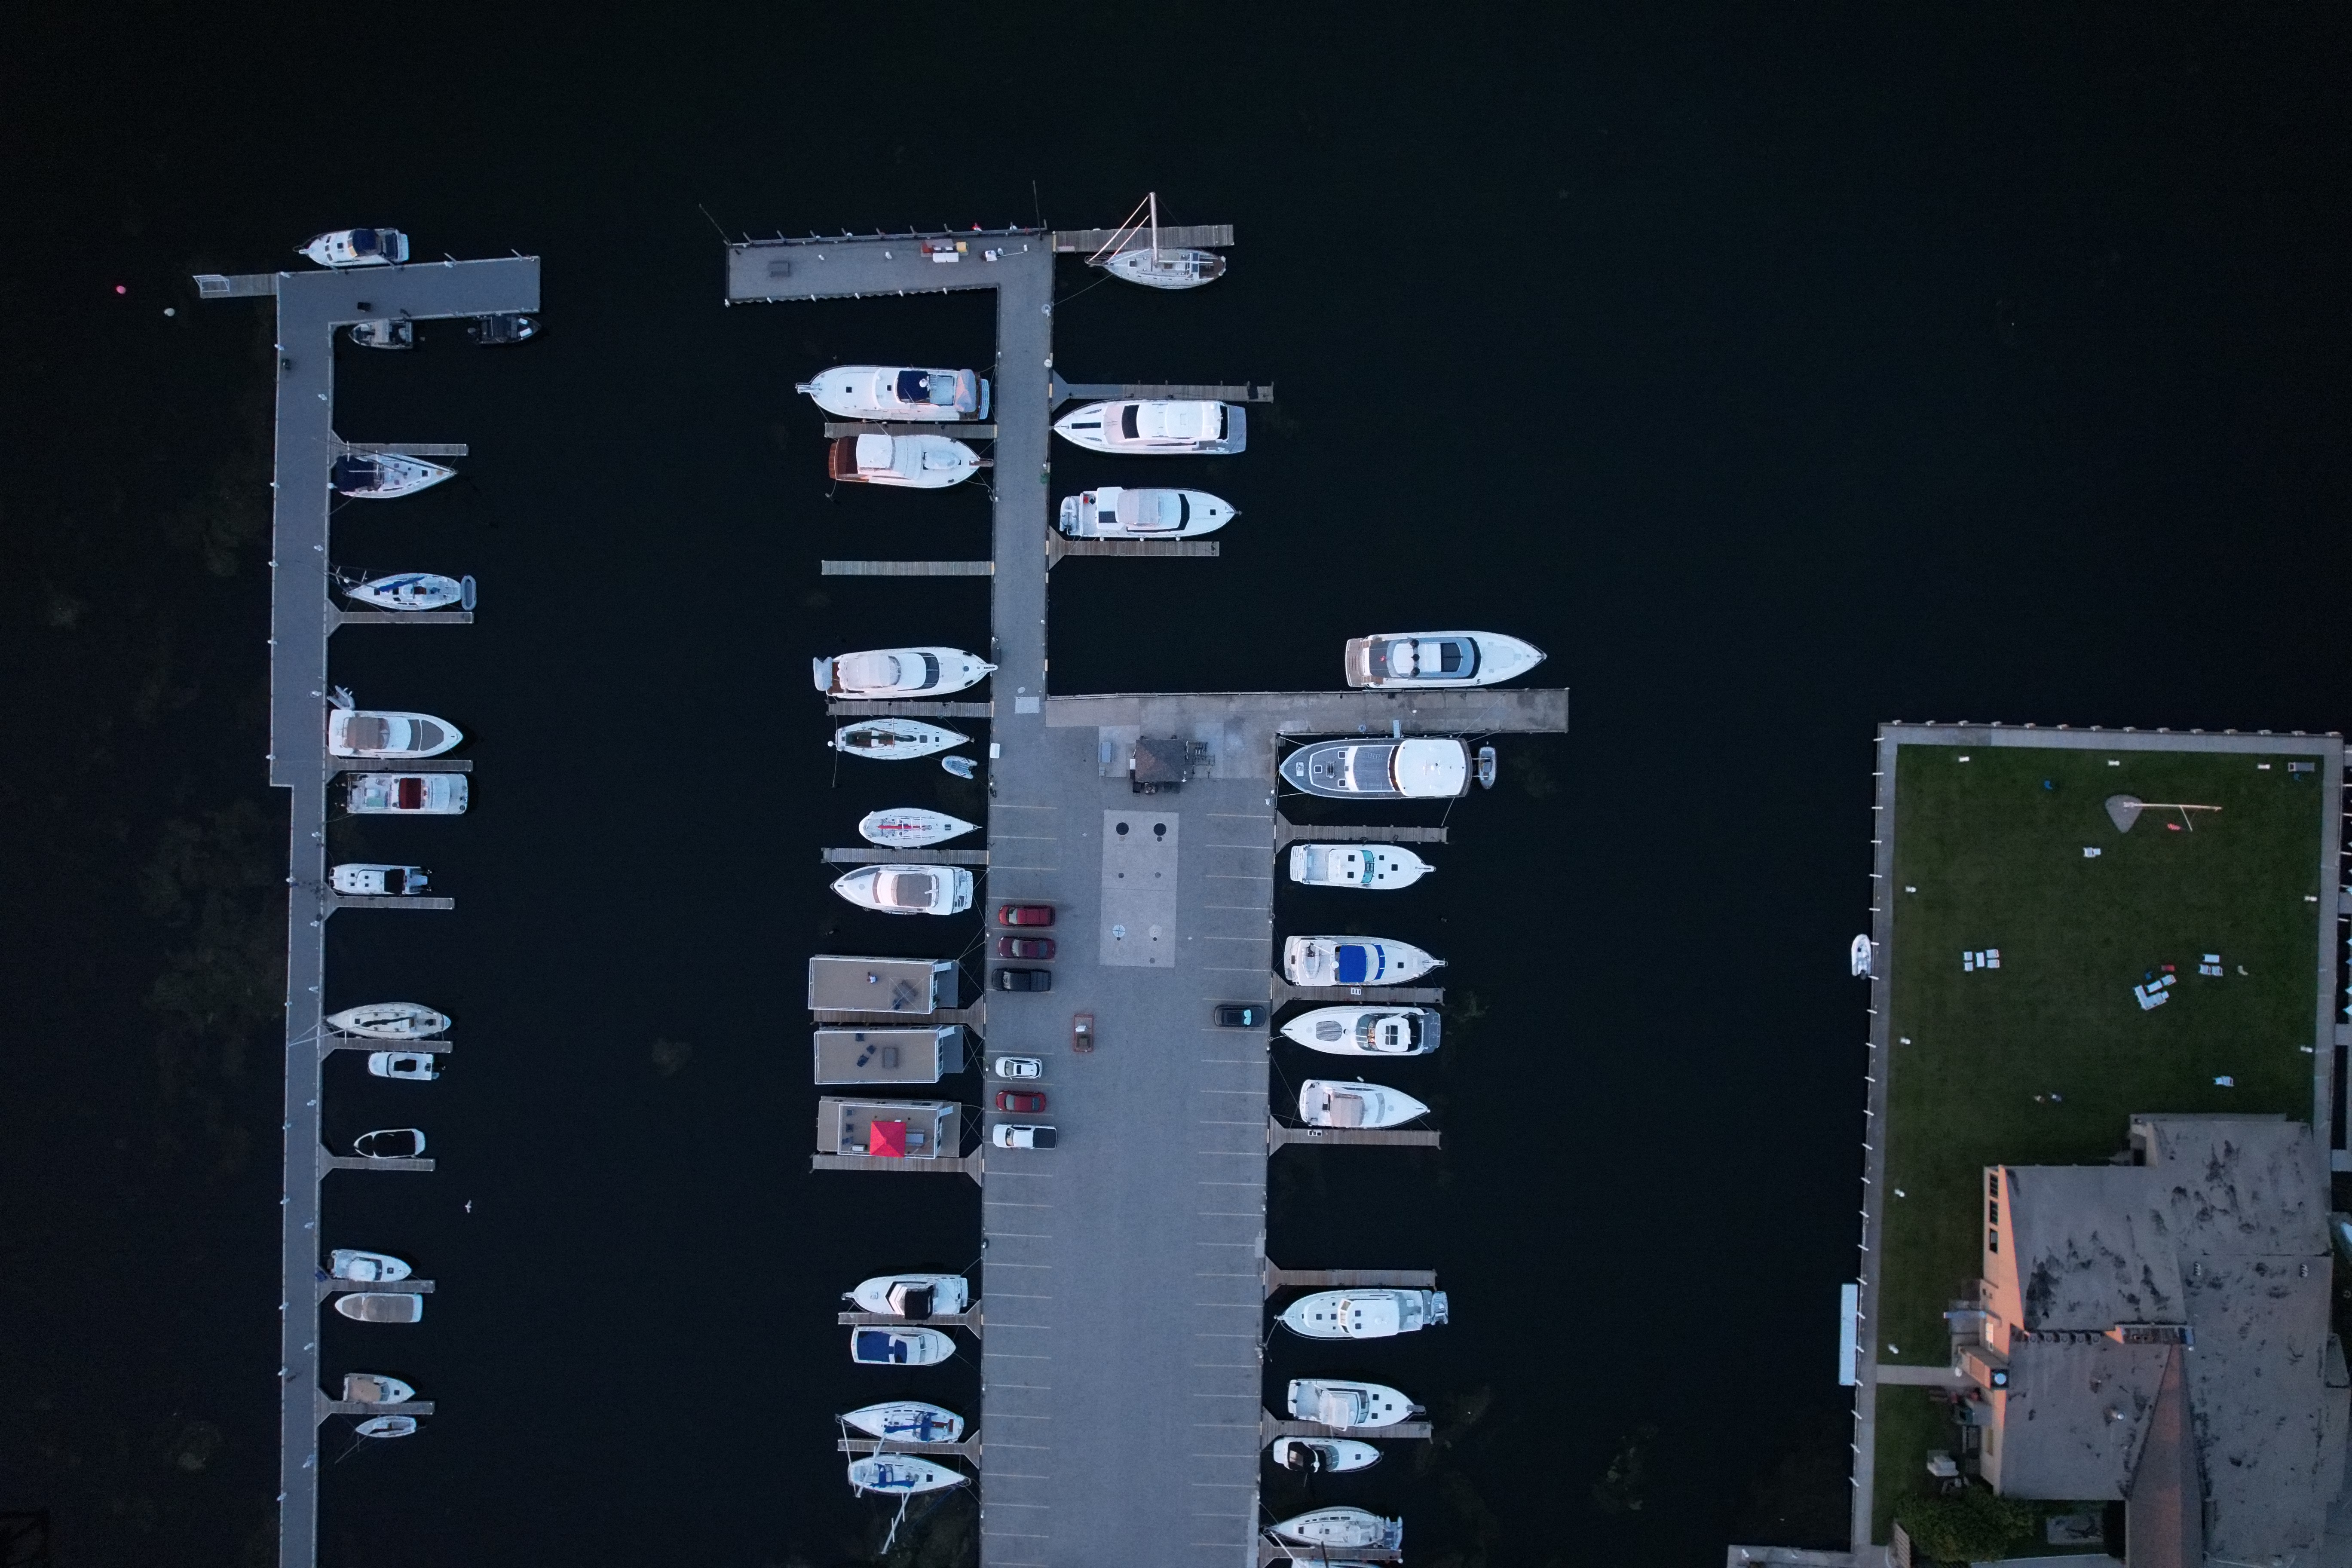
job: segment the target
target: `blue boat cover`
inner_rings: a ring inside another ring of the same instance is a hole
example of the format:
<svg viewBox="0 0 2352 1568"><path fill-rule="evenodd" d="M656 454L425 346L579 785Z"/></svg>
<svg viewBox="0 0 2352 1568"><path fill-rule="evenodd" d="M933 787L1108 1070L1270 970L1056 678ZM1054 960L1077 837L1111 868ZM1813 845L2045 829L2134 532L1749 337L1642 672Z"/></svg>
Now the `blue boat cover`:
<svg viewBox="0 0 2352 1568"><path fill-rule="evenodd" d="M887 1331L867 1329L859 1331L856 1337L854 1359L861 1363L896 1363L905 1362L905 1343Z"/></svg>
<svg viewBox="0 0 2352 1568"><path fill-rule="evenodd" d="M1362 945L1346 944L1339 948L1338 954L1338 978L1340 984L1360 984L1365 981L1370 972L1370 949Z"/></svg>

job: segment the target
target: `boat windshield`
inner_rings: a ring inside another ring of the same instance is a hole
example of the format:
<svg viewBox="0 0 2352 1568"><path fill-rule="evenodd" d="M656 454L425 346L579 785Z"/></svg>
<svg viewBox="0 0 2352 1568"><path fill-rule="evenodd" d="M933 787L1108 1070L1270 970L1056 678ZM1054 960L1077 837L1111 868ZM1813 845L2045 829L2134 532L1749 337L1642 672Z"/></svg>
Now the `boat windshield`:
<svg viewBox="0 0 2352 1568"><path fill-rule="evenodd" d="M921 675L917 689L928 689L940 684L941 671L940 660L934 655L927 652L919 655L921 665Z"/></svg>
<svg viewBox="0 0 2352 1568"><path fill-rule="evenodd" d="M1139 405L1129 404L1122 409L1120 416L1121 436L1129 440L1139 438Z"/></svg>
<svg viewBox="0 0 2352 1568"><path fill-rule="evenodd" d="M376 231L365 228L352 230L350 236L351 247L354 254L362 256L375 254L379 249L379 238Z"/></svg>
<svg viewBox="0 0 2352 1568"><path fill-rule="evenodd" d="M931 378L928 373L915 370L901 370L896 376L895 394L899 402L919 403L929 400Z"/></svg>

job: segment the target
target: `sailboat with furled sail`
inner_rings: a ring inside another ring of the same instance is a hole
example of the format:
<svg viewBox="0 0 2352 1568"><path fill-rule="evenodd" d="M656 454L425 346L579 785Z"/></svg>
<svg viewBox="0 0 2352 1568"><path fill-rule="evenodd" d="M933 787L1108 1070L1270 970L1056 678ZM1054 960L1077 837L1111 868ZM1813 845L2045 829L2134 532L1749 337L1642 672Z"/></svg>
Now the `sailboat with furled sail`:
<svg viewBox="0 0 2352 1568"><path fill-rule="evenodd" d="M1197 288L1223 275L1226 265L1224 258L1208 250L1161 246L1155 191L1112 234L1110 239L1088 259L1088 265L1103 268L1112 276L1139 285L1166 290Z"/></svg>

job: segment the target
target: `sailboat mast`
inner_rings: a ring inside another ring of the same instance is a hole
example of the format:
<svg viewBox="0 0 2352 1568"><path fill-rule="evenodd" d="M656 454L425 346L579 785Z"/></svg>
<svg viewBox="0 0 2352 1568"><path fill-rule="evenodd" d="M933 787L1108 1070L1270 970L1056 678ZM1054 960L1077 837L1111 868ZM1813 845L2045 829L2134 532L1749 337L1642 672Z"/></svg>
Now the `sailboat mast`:
<svg viewBox="0 0 2352 1568"><path fill-rule="evenodd" d="M1156 266L1159 259L1159 250L1157 205L1156 190L1149 194L1150 216L1151 233L1151 242L1150 246L1152 259Z"/></svg>

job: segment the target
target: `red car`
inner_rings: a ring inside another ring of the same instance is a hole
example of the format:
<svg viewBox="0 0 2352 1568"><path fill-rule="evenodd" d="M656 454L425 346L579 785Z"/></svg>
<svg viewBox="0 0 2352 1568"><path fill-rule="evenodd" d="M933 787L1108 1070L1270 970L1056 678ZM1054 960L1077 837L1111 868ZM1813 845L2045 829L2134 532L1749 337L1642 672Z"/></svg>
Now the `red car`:
<svg viewBox="0 0 2352 1568"><path fill-rule="evenodd" d="M999 938L994 947L999 958L1029 960L1051 960L1055 956L1056 945L1052 938L1019 938L1007 936Z"/></svg>
<svg viewBox="0 0 2352 1568"><path fill-rule="evenodd" d="M1003 1112L1022 1113L1042 1112L1046 1109L1047 1098L1043 1092L999 1091L995 1098L996 1110Z"/></svg>
<svg viewBox="0 0 2352 1568"><path fill-rule="evenodd" d="M1053 906L1024 904L1009 904L1000 907L997 913L998 923L1009 926L1051 926L1055 919Z"/></svg>

